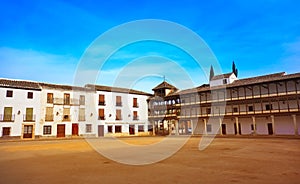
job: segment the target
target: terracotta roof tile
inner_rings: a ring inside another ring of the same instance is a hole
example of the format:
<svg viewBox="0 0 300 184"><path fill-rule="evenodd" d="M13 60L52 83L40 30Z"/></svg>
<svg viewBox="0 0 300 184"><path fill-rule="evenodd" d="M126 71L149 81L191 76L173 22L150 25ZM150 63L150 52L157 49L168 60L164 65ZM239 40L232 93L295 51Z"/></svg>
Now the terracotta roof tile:
<svg viewBox="0 0 300 184"><path fill-rule="evenodd" d="M140 95L153 96L153 95L148 93L136 90L125 88L118 87L114 87L98 85L97 85L88 84L84 86L93 90L99 91L116 92L123 93L136 94Z"/></svg>
<svg viewBox="0 0 300 184"><path fill-rule="evenodd" d="M8 79L0 79L0 87L14 88L27 89L37 90L41 90L40 85L39 87L39 83L31 81L18 80Z"/></svg>
<svg viewBox="0 0 300 184"><path fill-rule="evenodd" d="M161 83L151 90L165 89L178 89L176 87L164 81L164 82Z"/></svg>

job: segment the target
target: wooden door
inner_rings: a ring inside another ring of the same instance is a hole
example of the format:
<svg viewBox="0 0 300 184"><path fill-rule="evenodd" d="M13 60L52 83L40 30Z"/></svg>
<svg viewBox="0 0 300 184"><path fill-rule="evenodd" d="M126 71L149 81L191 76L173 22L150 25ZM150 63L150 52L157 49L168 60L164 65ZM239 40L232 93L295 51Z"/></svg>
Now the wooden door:
<svg viewBox="0 0 300 184"><path fill-rule="evenodd" d="M130 135L134 135L135 133L135 125L129 125L129 133Z"/></svg>
<svg viewBox="0 0 300 184"><path fill-rule="evenodd" d="M12 128L8 127L3 127L2 130L2 136L4 137L5 136L9 136L10 134L10 129Z"/></svg>
<svg viewBox="0 0 300 184"><path fill-rule="evenodd" d="M267 125L268 129L268 133L269 135L273 135L273 128L272 123L268 123Z"/></svg>
<svg viewBox="0 0 300 184"><path fill-rule="evenodd" d="M226 135L226 124L222 124L222 135Z"/></svg>
<svg viewBox="0 0 300 184"><path fill-rule="evenodd" d="M241 134L242 136L241 126L240 122L239 124L238 122L239 134Z"/></svg>
<svg viewBox="0 0 300 184"><path fill-rule="evenodd" d="M11 121L12 119L12 107L4 107L4 115L3 120L6 121Z"/></svg>
<svg viewBox="0 0 300 184"><path fill-rule="evenodd" d="M103 137L104 135L104 125L98 125L98 137Z"/></svg>
<svg viewBox="0 0 300 184"><path fill-rule="evenodd" d="M32 138L33 134L33 125L24 125L23 138Z"/></svg>
<svg viewBox="0 0 300 184"><path fill-rule="evenodd" d="M72 124L72 135L74 136L78 136L78 124Z"/></svg>
<svg viewBox="0 0 300 184"><path fill-rule="evenodd" d="M57 137L65 137L65 125L63 124L59 125L57 125Z"/></svg>

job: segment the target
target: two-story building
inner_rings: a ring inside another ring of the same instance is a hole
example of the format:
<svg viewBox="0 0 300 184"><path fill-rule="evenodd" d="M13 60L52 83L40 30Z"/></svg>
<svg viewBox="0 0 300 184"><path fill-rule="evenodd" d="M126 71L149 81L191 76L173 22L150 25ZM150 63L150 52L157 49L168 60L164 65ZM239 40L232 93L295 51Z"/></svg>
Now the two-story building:
<svg viewBox="0 0 300 184"><path fill-rule="evenodd" d="M287 75L284 73L279 73L243 79L237 79L234 73L212 76L209 84L205 84L195 88L183 90L178 90L173 86L164 82L153 89L156 95L149 102L150 114L149 118L150 122L155 128L155 134L217 134L224 135L228 134L243 135L298 135L300 131L300 73ZM169 92L172 87L173 92ZM161 92L162 96L157 94Z"/></svg>
<svg viewBox="0 0 300 184"><path fill-rule="evenodd" d="M35 137L41 135L39 131L40 127L39 120L40 122L40 107L41 89L38 83L29 81L14 80L4 79L0 79L0 137L16 137L27 138L31 139Z"/></svg>

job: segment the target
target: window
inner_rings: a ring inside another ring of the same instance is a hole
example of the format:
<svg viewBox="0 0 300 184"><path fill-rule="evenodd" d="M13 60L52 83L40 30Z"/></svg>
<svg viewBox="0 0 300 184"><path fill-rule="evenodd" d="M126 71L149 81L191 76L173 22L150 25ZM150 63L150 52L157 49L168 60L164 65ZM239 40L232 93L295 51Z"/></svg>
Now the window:
<svg viewBox="0 0 300 184"><path fill-rule="evenodd" d="M121 111L122 110L118 109L116 111L116 120L122 120Z"/></svg>
<svg viewBox="0 0 300 184"><path fill-rule="evenodd" d="M71 117L70 116L70 108L63 108L63 121L70 121Z"/></svg>
<svg viewBox="0 0 300 184"><path fill-rule="evenodd" d="M211 114L211 108L207 108L206 111L207 114Z"/></svg>
<svg viewBox="0 0 300 184"><path fill-rule="evenodd" d="M105 105L105 96L101 94L99 96L99 100L98 103L99 101L98 105Z"/></svg>
<svg viewBox="0 0 300 184"><path fill-rule="evenodd" d="M33 99L33 92L28 92L27 95L28 100L29 99Z"/></svg>
<svg viewBox="0 0 300 184"><path fill-rule="evenodd" d="M65 93L64 96L64 105L70 105L70 94L69 93Z"/></svg>
<svg viewBox="0 0 300 184"><path fill-rule="evenodd" d="M46 135L51 135L51 126L50 125L48 126L49 125L43 127L43 134Z"/></svg>
<svg viewBox="0 0 300 184"><path fill-rule="evenodd" d="M113 133L112 129L113 131L112 127L113 128L111 125L109 126L108 127L108 133Z"/></svg>
<svg viewBox="0 0 300 184"><path fill-rule="evenodd" d="M254 111L253 106L248 106L248 111L250 112Z"/></svg>
<svg viewBox="0 0 300 184"><path fill-rule="evenodd" d="M46 107L46 110L45 121L53 121L53 107Z"/></svg>
<svg viewBox="0 0 300 184"><path fill-rule="evenodd" d="M138 132L144 132L144 125L138 125Z"/></svg>
<svg viewBox="0 0 300 184"><path fill-rule="evenodd" d="M211 124L207 124L207 128L206 126L207 132L211 132L212 130L212 125Z"/></svg>
<svg viewBox="0 0 300 184"><path fill-rule="evenodd" d="M223 79L223 84L227 84L227 79Z"/></svg>
<svg viewBox="0 0 300 184"><path fill-rule="evenodd" d="M133 120L138 120L138 112L137 111L133 111Z"/></svg>
<svg viewBox="0 0 300 184"><path fill-rule="evenodd" d="M238 108L236 107L234 107L233 110L233 112L238 112Z"/></svg>
<svg viewBox="0 0 300 184"><path fill-rule="evenodd" d="M10 136L10 129L12 128L8 127L3 127L2 129L3 135L2 133L3 138L5 136Z"/></svg>
<svg viewBox="0 0 300 184"><path fill-rule="evenodd" d="M3 121L7 121L8 122L13 121L12 111L12 107L4 107L4 114L2 119Z"/></svg>
<svg viewBox="0 0 300 184"><path fill-rule="evenodd" d="M26 114L24 118L24 121L29 122L33 122L34 120L33 112L33 108L26 108Z"/></svg>
<svg viewBox="0 0 300 184"><path fill-rule="evenodd" d="M98 109L98 120L105 120L105 114L104 116L105 112L104 114L104 109Z"/></svg>
<svg viewBox="0 0 300 184"><path fill-rule="evenodd" d="M273 108L272 109L272 104L267 104L265 106L267 111L268 110L272 110Z"/></svg>
<svg viewBox="0 0 300 184"><path fill-rule="evenodd" d="M47 93L47 103L53 103L53 93Z"/></svg>
<svg viewBox="0 0 300 184"><path fill-rule="evenodd" d="M85 96L84 95L80 95L79 105L80 104L81 105L85 105Z"/></svg>
<svg viewBox="0 0 300 184"><path fill-rule="evenodd" d="M122 133L122 126L118 125L119 126L115 126L115 133Z"/></svg>
<svg viewBox="0 0 300 184"><path fill-rule="evenodd" d="M79 108L79 118L78 116L79 121L85 121L85 108Z"/></svg>
<svg viewBox="0 0 300 184"><path fill-rule="evenodd" d="M133 107L138 107L137 98L133 98Z"/></svg>
<svg viewBox="0 0 300 184"><path fill-rule="evenodd" d="M11 90L7 90L6 95L6 97L13 97L13 91Z"/></svg>
<svg viewBox="0 0 300 184"><path fill-rule="evenodd" d="M122 106L122 103L121 96L116 96L116 106Z"/></svg>
<svg viewBox="0 0 300 184"><path fill-rule="evenodd" d="M91 133L92 131L92 124L86 124L86 133Z"/></svg>

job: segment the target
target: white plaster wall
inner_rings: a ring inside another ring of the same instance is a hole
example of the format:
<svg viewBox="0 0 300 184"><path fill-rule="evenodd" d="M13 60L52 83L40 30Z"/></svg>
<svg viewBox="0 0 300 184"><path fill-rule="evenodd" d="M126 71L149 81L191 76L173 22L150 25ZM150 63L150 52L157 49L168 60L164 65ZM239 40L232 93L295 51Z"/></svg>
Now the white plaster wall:
<svg viewBox="0 0 300 184"><path fill-rule="evenodd" d="M256 130L257 128L256 133L259 134L264 135L268 135L267 123L271 123L271 122L270 118L266 119L265 117L256 117Z"/></svg>
<svg viewBox="0 0 300 184"><path fill-rule="evenodd" d="M252 132L251 128L252 122L252 118L240 118L238 119L241 126L241 134L244 135L251 134Z"/></svg>
<svg viewBox="0 0 300 184"><path fill-rule="evenodd" d="M4 107L12 107L12 113L15 117L15 121L13 122L0 122L0 136L2 136L2 128L5 127L11 127L10 134L10 136L21 136L22 134L22 124L35 124L35 136L41 135L40 134L38 130L40 126L38 122L40 121L40 97L41 93L40 91L23 89L5 88L0 88L0 114L4 114ZM26 108L33 108L33 114L35 117L35 122L25 122L23 121L23 117L26 113ZM12 90L13 92L13 97L6 97L6 91L8 90ZM33 99L28 99L27 96L28 92L33 92ZM20 111L20 114L17 113Z"/></svg>
<svg viewBox="0 0 300 184"><path fill-rule="evenodd" d="M292 116L275 116L274 119L274 124L275 134L280 135L294 135L294 125L293 121Z"/></svg>

